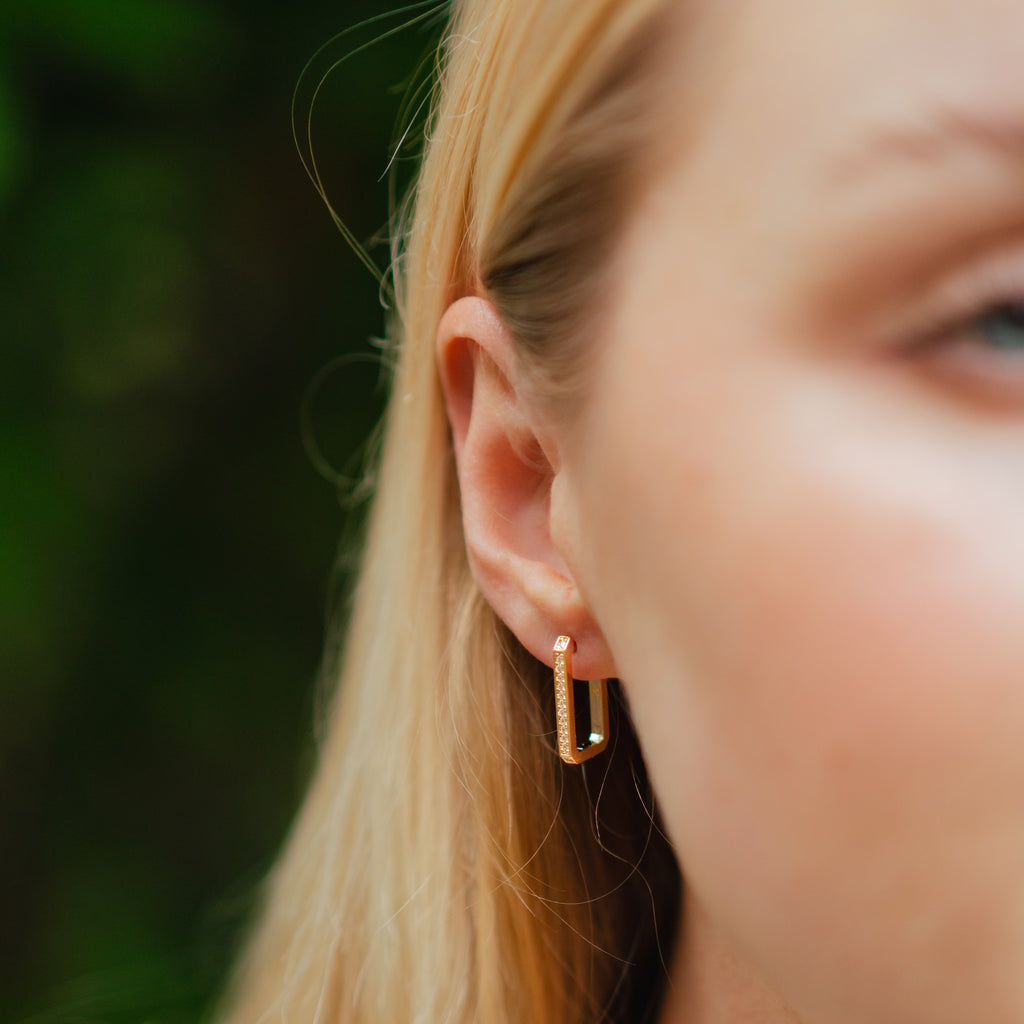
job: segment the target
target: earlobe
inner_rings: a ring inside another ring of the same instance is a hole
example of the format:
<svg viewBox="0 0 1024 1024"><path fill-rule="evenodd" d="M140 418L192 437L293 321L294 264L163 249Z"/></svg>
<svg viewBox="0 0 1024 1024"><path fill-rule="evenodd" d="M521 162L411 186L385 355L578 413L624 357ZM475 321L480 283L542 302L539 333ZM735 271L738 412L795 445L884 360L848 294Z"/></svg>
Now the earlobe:
<svg viewBox="0 0 1024 1024"><path fill-rule="evenodd" d="M551 665L553 640L562 633L577 638L577 670L590 676L616 676L606 643L552 537L550 496L557 460L552 441L542 430L540 414L531 402L519 370L513 340L491 302L474 295L457 300L440 321L437 338L437 362L450 422L460 486L464 532L471 569L485 598L532 655Z"/></svg>

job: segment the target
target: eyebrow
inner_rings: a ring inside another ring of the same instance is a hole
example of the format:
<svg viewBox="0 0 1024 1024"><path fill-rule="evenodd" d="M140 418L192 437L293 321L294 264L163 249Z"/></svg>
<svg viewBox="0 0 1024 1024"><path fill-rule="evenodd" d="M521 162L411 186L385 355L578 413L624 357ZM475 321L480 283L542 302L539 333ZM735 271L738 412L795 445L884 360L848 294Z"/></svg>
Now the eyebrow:
<svg viewBox="0 0 1024 1024"><path fill-rule="evenodd" d="M884 166L903 164L929 164L939 159L956 154L973 153L993 162L1019 165L1024 171L1024 110L1013 117L1001 112L966 110L947 105L935 107L927 116L914 123L894 124L877 130L852 150L839 156L832 168L836 178L845 183L877 171Z"/></svg>

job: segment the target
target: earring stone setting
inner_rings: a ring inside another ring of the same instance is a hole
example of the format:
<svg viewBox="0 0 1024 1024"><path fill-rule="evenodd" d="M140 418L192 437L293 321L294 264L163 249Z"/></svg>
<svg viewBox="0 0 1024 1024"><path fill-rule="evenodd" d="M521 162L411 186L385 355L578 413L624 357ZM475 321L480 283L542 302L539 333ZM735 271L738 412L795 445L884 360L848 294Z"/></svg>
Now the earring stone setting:
<svg viewBox="0 0 1024 1024"><path fill-rule="evenodd" d="M577 735L575 698L572 667L572 656L578 646L570 636L560 635L555 642L553 650L554 681L558 751L562 760L569 764L580 764L604 750L608 741L608 715L607 680L601 679L588 681L590 730L586 740L580 745Z"/></svg>

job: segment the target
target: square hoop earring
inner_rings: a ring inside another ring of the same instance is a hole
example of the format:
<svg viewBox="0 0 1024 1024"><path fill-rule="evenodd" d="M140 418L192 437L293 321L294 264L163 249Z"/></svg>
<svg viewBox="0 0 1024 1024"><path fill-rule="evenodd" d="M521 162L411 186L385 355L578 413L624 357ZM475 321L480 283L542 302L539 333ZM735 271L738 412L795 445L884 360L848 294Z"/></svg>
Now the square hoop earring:
<svg viewBox="0 0 1024 1024"><path fill-rule="evenodd" d="M563 761L569 764L580 764L601 752L608 743L608 716L607 679L588 680L590 723L590 733L584 745L580 747L577 740L574 690L572 668L572 655L578 646L570 636L558 636L553 649L554 681L559 755Z"/></svg>

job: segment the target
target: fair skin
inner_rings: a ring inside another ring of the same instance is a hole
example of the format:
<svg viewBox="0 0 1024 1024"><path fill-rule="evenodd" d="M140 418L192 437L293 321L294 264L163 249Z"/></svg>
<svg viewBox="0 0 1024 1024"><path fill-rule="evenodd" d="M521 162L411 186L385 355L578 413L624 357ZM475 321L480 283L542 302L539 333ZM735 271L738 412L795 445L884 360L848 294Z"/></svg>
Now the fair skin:
<svg viewBox="0 0 1024 1024"><path fill-rule="evenodd" d="M699 110L685 130L667 113L656 170L616 254L616 282L573 415L556 419L530 397L509 336L485 298L465 297L449 309L439 328L439 361L455 439L468 549L482 591L528 649L550 665L553 636L566 631L578 639L577 675L621 678L687 892L661 1024L1020 1024L1024 1010L1024 318L1004 311L1024 303L1024 16L1019 0L860 0L855 4L746 0L707 11L697 59L665 86L666 110ZM991 123L989 133L963 131L967 114Z"/></svg>

